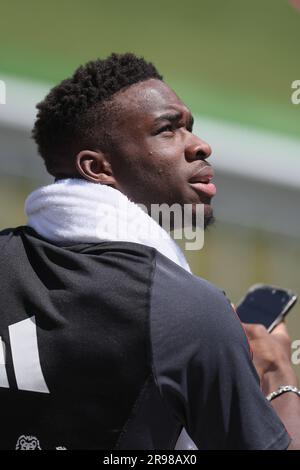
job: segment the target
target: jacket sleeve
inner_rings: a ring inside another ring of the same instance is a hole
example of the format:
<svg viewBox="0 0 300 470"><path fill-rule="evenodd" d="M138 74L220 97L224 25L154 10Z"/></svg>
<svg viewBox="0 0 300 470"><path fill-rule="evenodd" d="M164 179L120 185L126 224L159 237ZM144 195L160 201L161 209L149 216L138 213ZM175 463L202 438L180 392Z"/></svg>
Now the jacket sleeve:
<svg viewBox="0 0 300 470"><path fill-rule="evenodd" d="M259 379L252 361L249 344L241 324L224 293L211 284L187 272L158 253L152 286L150 319L153 368L159 389L165 403L185 428L199 449L287 449L290 439L282 423L261 391Z"/></svg>

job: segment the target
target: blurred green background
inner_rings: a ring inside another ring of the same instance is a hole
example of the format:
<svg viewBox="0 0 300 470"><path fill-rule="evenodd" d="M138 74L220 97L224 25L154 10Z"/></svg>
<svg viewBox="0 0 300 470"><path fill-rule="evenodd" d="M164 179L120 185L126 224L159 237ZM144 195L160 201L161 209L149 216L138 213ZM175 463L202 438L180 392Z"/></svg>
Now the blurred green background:
<svg viewBox="0 0 300 470"><path fill-rule="evenodd" d="M299 51L300 37L299 14L289 5L288 0L184 0L153 0L149 2L138 0L104 2L100 0L58 0L48 1L26 0L1 1L0 24L1 71L54 83L70 75L78 65L96 57L104 57L113 51L119 52L134 51L155 63L166 79L184 98L192 101L193 109L202 113L275 129L300 136L299 110L290 104L290 81L299 78Z"/></svg>
<svg viewBox="0 0 300 470"><path fill-rule="evenodd" d="M147 2L134 0L105 2L99 0L21 1L1 1L0 30L0 74L36 83L44 83L47 88L71 74L78 65L97 57L104 57L113 52L132 51L154 62L167 81L191 108L193 112L207 118L292 140L300 149L300 107L291 104L291 82L300 78L299 52L300 42L300 14L285 0L214 0L164 0ZM264 184L252 178L248 181L246 171L242 178L229 170L219 175L221 191L216 198L216 208L220 207L218 221L206 234L204 250L186 253L195 273L206 278L225 290L234 303L243 296L250 285L259 282L274 284L292 289L300 294L299 266L300 262L299 225L295 224L299 219L300 184L289 188L288 176L295 171L289 163L300 159L300 153L291 155L282 151L282 158L288 162L282 185ZM0 228L25 223L23 212L23 198L44 179L7 170L7 153L0 146ZM250 211L255 212L258 202L236 214L236 201L243 195L243 181L256 194L261 194L260 201L268 200L268 195L276 193L276 200L270 196L270 203L266 203L257 222L249 222ZM293 339L300 339L300 308L296 307L287 323ZM277 229L276 224L263 226L278 200L283 202L271 217L280 219L284 213L284 230ZM264 169L273 164L271 153L265 156ZM10 158L21 163L22 156L15 152ZM6 123L3 127L6 137L12 128ZM294 365L300 379L300 365ZM0 109L4 122L5 106ZM38 157L32 154L32 161L38 161ZM222 148L222 139L215 135ZM288 230L290 224L297 228Z"/></svg>

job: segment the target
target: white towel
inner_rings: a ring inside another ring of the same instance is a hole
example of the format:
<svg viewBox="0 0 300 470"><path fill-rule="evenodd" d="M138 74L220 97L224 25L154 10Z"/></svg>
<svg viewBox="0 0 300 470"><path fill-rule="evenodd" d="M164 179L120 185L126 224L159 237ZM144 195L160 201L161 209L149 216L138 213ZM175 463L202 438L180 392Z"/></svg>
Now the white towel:
<svg viewBox="0 0 300 470"><path fill-rule="evenodd" d="M58 244L65 245L76 243L98 243L105 240L135 242L156 248L161 253L191 273L190 268L181 249L166 231L138 205L131 201L120 191L108 186L89 182L82 179L65 179L40 188L31 193L25 203L25 212L28 218L28 225L46 239Z"/></svg>

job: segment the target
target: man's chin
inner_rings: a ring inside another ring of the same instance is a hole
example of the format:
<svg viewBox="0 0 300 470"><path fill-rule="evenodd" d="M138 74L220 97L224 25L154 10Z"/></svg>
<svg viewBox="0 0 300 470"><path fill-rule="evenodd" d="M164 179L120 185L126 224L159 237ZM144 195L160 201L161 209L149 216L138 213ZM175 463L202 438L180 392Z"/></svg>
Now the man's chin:
<svg viewBox="0 0 300 470"><path fill-rule="evenodd" d="M181 211L180 216L176 218L173 212L170 213L164 226L163 222L162 213L159 213L159 217L153 217L160 226L164 228L169 232L180 229L181 231L183 227L193 227L193 229L199 228L203 230L212 225L215 221L213 210L209 203L206 204L202 203L194 205L193 203L193 208L188 213L184 213L184 211ZM197 210L197 206L201 208L201 211Z"/></svg>
<svg viewBox="0 0 300 470"><path fill-rule="evenodd" d="M192 226L194 229L199 227L205 230L210 226L212 226L215 222L216 220L212 211L208 213L205 213L204 215L204 219L201 224L199 224L199 220L195 217L193 217L192 222Z"/></svg>
<svg viewBox="0 0 300 470"><path fill-rule="evenodd" d="M211 214L205 215L204 216L204 229L205 229L210 226L214 224L216 219L215 218L213 214L213 212L209 213Z"/></svg>
<svg viewBox="0 0 300 470"><path fill-rule="evenodd" d="M192 222L192 227L195 228L199 227L202 228L207 229L207 228L215 223L215 219L213 211L213 209L210 204L204 204L204 209L201 217L194 212L193 211Z"/></svg>

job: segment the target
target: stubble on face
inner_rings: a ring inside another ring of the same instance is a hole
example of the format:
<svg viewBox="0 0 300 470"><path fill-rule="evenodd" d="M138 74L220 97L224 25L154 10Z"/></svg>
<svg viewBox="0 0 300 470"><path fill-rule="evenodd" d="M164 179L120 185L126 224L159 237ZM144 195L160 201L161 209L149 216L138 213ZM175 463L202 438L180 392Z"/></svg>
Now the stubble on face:
<svg viewBox="0 0 300 470"><path fill-rule="evenodd" d="M198 194L189 186L188 180L205 160L191 154L188 159L187 146L196 146L202 141L192 134L190 127L191 115L189 110L173 91L163 81L151 79L131 86L127 89L122 90L115 95L112 104L112 110L114 117L110 131L113 143L111 155L111 162L116 181L116 188L126 195L129 199L138 204L144 204L151 216L151 204L180 204L183 208L185 204L204 204L204 228L209 227L215 221L210 199L204 195ZM167 115L179 115L178 119L171 123L163 117ZM193 226L197 222L193 217Z"/></svg>

